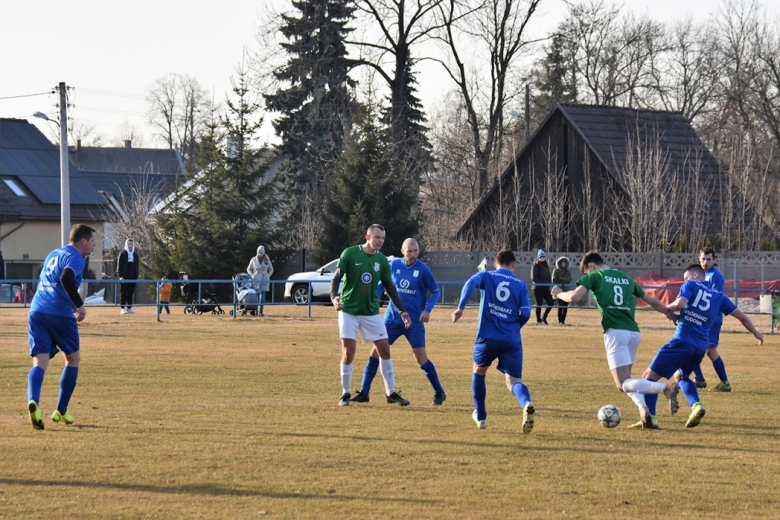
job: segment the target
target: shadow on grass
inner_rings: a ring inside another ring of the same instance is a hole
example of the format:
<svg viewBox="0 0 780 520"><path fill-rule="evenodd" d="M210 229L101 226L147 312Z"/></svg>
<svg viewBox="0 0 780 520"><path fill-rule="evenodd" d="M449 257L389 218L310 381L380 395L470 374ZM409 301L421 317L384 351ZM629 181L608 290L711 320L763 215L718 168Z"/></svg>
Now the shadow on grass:
<svg viewBox="0 0 780 520"><path fill-rule="evenodd" d="M352 496L340 495L336 492L328 492L321 494L293 493L284 493L260 490L232 488L209 484L196 484L166 487L151 485L114 483L89 481L66 481L0 478L0 484L24 486L34 486L88 488L172 494L190 494L214 496L251 496L284 499L318 499L354 501L363 500L374 502L398 502L426 504L437 504L443 502L439 500L404 498L380 497L373 494L365 496Z"/></svg>

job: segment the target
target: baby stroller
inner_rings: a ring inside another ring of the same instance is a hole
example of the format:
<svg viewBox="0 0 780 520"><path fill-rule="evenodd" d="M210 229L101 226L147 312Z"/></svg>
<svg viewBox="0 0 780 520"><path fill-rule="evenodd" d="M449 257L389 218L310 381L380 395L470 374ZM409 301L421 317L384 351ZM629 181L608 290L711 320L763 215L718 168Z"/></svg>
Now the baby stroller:
<svg viewBox="0 0 780 520"><path fill-rule="evenodd" d="M237 312L244 316L248 313L252 315L257 315L258 309L259 298L254 284L250 283L252 279L248 273L239 273L233 277L234 282L239 282L235 284L237 307ZM233 310L230 314L233 315Z"/></svg>
<svg viewBox="0 0 780 520"><path fill-rule="evenodd" d="M202 298L199 300L195 300L190 304L184 307L184 314L201 314L210 312L215 315L220 315L225 314L223 310L218 303L216 295L204 288L202 291Z"/></svg>

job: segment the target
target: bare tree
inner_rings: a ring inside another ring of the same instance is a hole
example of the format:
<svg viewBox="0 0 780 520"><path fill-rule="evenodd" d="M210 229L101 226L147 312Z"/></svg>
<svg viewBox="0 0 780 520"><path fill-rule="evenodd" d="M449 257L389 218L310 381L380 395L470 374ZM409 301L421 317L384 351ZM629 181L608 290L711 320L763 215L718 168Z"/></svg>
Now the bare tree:
<svg viewBox="0 0 780 520"><path fill-rule="evenodd" d="M203 115L207 113L209 103L205 92L195 77L174 73L170 73L154 81L154 85L149 89L146 96L149 109L150 122L156 130L156 136L164 141L171 149L180 144L188 169L192 164L194 154L196 138L204 127Z"/></svg>
<svg viewBox="0 0 780 520"><path fill-rule="evenodd" d="M127 141L131 142L133 147L142 147L144 143L144 139L143 134L139 131L138 127L134 125L127 120L124 120L120 127L117 135L114 140L114 146L119 147L124 147Z"/></svg>
<svg viewBox="0 0 780 520"><path fill-rule="evenodd" d="M476 6L457 0L447 0L439 4L439 22L442 27L440 38L448 52L448 57L440 61L445 71L454 82L461 96L470 132L480 195L489 188L489 172L497 170L495 162L501 155L504 133L504 114L506 106L519 94L519 84L523 75L518 63L532 42L524 35L527 27L541 0L486 0ZM466 57L481 53L489 66L486 72Z"/></svg>

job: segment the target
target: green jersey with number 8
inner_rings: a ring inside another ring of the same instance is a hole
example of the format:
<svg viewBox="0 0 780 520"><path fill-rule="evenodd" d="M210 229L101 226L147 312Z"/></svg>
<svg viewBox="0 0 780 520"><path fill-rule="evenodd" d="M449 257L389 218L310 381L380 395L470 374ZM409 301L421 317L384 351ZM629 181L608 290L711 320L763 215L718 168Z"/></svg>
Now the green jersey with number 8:
<svg viewBox="0 0 780 520"><path fill-rule="evenodd" d="M639 328L635 320L635 296L641 298L645 295L644 290L636 284L632 278L617 269L608 268L595 271L581 277L576 283L592 292L602 317L601 323L604 331L611 328L639 332Z"/></svg>

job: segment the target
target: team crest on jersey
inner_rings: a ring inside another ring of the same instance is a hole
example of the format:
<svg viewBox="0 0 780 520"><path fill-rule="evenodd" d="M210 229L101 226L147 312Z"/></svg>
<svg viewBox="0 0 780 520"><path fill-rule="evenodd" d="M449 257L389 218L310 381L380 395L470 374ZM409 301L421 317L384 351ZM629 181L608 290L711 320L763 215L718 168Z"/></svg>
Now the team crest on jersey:
<svg viewBox="0 0 780 520"><path fill-rule="evenodd" d="M380 268L380 264L379 262L375 262L374 265L374 270L375 272L379 272Z"/></svg>
<svg viewBox="0 0 780 520"><path fill-rule="evenodd" d="M364 284L370 284L372 280L372 276L371 273L367 272L362 274L361 279Z"/></svg>
<svg viewBox="0 0 780 520"><path fill-rule="evenodd" d="M414 270L413 273L413 277L417 278L419 276L419 272L418 270Z"/></svg>

